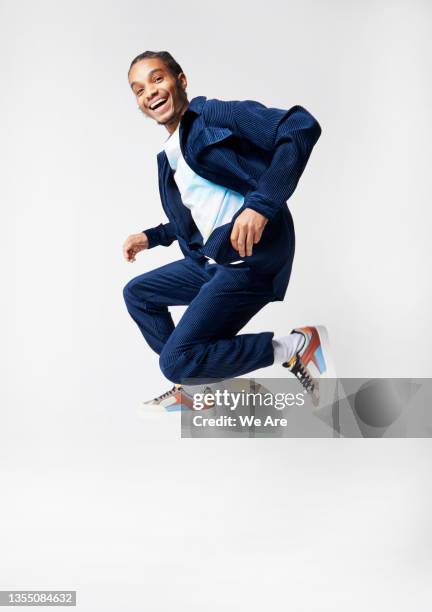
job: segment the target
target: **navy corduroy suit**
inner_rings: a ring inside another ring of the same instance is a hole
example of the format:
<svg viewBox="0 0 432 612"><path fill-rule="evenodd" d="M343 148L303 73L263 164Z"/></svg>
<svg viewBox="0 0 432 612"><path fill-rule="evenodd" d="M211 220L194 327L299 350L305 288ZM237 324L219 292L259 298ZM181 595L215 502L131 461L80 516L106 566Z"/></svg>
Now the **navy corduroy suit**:
<svg viewBox="0 0 432 612"><path fill-rule="evenodd" d="M157 155L161 203L170 222L145 230L151 248L158 245L168 246L177 239L184 258L133 278L123 289L128 310L149 345L159 356L160 369L168 379L176 383L192 378L220 380L239 376L273 363L273 331L236 335L267 302L284 300L290 276L295 246L293 221L286 202L294 191L321 131L320 125L306 109L297 105L288 110L267 107L256 101L226 101L199 96L192 99L180 122L179 133L181 152L187 164L201 177L236 191L244 196L244 203L229 223L216 228L205 243L188 209L183 203L164 150ZM231 245L230 237L235 220L246 207L263 214L268 220L259 243L253 246L253 255L241 257L244 263L234 264L241 256ZM175 328L168 306L189 305Z"/></svg>

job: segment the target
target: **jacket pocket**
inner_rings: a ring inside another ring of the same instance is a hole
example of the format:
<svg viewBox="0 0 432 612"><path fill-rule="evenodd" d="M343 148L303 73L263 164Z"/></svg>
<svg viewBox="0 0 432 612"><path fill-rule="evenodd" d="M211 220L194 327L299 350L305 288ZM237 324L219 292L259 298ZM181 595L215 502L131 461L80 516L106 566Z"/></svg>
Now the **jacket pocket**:
<svg viewBox="0 0 432 612"><path fill-rule="evenodd" d="M224 127L206 127L200 131L196 137L191 144L191 148L194 154L197 156L201 154L203 150L232 136L233 135L232 131L228 128Z"/></svg>

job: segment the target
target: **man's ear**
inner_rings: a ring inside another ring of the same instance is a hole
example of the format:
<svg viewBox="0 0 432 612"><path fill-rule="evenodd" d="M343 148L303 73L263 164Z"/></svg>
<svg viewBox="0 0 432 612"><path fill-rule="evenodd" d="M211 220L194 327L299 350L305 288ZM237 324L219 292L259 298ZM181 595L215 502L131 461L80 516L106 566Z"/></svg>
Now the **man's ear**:
<svg viewBox="0 0 432 612"><path fill-rule="evenodd" d="M177 77L184 92L186 92L187 84L187 80L186 76L182 71Z"/></svg>

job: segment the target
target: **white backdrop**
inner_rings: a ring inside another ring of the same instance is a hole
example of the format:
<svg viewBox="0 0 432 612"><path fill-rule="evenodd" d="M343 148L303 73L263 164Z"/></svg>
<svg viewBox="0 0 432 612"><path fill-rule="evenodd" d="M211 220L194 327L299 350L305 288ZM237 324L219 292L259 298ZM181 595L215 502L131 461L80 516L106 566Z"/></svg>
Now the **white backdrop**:
<svg viewBox="0 0 432 612"><path fill-rule="evenodd" d="M423 609L430 594L425 572L430 566L430 445L428 441L236 440L179 440L176 420L143 422L135 413L140 401L170 388L159 370L157 356L148 348L125 309L121 290L129 278L182 256L177 244L140 254L133 265L123 261L120 247L127 235L166 221L158 197L156 157L168 132L139 113L127 82L128 63L142 50L170 50L188 76L188 94L227 99L254 99L282 109L301 103L317 118L324 130L290 204L296 227L296 256L286 301L267 305L243 330L248 332L273 330L279 336L294 326L321 323L328 327L339 377L430 377L430 235L431 77L430 4L426 2L271 1L256 6L241 2L108 2L4 1L0 3L2 94L2 273L3 375L0 435L1 480L4 499L0 512L0 589L77 588L80 610L157 610L234 610L284 607L304 611L381 609L391 603L392 610ZM282 374L275 365L254 374L271 377ZM177 321L184 307L172 310Z"/></svg>

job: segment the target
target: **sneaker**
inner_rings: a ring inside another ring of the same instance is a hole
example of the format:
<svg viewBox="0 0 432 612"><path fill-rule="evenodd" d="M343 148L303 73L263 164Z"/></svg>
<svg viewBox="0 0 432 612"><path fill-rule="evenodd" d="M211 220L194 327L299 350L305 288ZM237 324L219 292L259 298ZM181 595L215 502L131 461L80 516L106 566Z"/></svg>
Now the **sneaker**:
<svg viewBox="0 0 432 612"><path fill-rule="evenodd" d="M199 410L194 407L194 400L193 395L186 390L182 384L174 384L174 386L168 391L159 396L147 401L142 402L146 410L160 412L174 412L188 409L191 410ZM202 392L206 394L211 393L211 390L208 386ZM215 401L209 406L205 406L204 409L211 408Z"/></svg>
<svg viewBox="0 0 432 612"><path fill-rule="evenodd" d="M299 350L288 362L284 362L282 365L287 368L297 377L304 388L310 394L314 406L318 406L320 401L319 382L319 378L334 378L336 377L331 357L327 331L324 326L308 326L293 329L291 333L297 333L303 335L303 342Z"/></svg>

